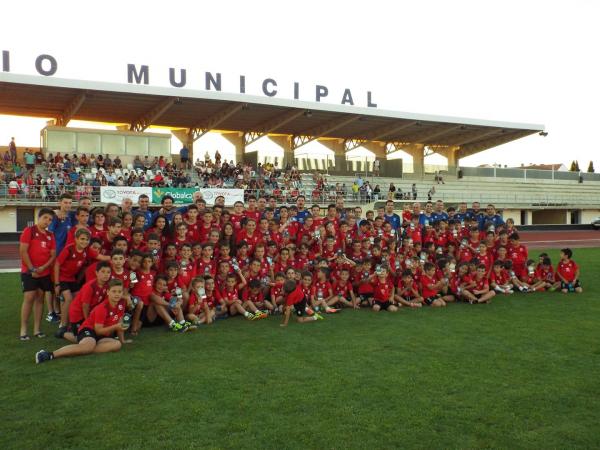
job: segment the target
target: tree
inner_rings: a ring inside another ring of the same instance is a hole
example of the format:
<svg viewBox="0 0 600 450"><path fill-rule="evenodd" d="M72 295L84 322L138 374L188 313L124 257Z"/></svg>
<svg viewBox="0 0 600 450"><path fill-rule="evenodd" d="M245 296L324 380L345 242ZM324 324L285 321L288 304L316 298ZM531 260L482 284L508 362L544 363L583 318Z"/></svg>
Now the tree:
<svg viewBox="0 0 600 450"><path fill-rule="evenodd" d="M573 160L570 167L570 171L575 172L577 170L576 167L575 161Z"/></svg>
<svg viewBox="0 0 600 450"><path fill-rule="evenodd" d="M593 161L590 161L589 163L587 172L589 173L593 173L595 172L593 164Z"/></svg>
<svg viewBox="0 0 600 450"><path fill-rule="evenodd" d="M575 160L575 165L577 173L578 172L580 171L580 166L579 168L578 160Z"/></svg>

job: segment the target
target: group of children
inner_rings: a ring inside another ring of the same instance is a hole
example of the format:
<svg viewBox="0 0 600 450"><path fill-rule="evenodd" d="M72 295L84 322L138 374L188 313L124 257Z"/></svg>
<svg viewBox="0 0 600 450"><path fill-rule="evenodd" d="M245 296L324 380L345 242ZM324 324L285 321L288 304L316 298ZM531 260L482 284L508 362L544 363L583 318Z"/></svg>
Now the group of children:
<svg viewBox="0 0 600 450"><path fill-rule="evenodd" d="M37 224L26 229L21 237L22 277L24 293L21 338L27 340L27 322L32 306L37 318L41 315L40 297L50 290L60 303L60 323L56 336L72 343L54 352L42 350L35 355L38 363L61 357L118 350L146 327L162 325L175 332L184 332L235 316L256 321L274 315L282 315L281 326L287 326L293 314L300 323L322 320L325 314L337 313L345 308L395 312L399 309L446 306L448 302L489 303L494 296L543 291L582 292L578 267L569 248L560 250L560 260L555 271L548 255L542 253L537 261L531 259L516 230L503 225L480 228L476 218L464 221L448 220L420 223L419 217L405 218L396 225L384 215L368 221L331 205L323 218L314 207L302 214L283 206L275 210L259 211L251 200L249 207L237 202L232 213L221 207L208 208L194 203L169 215L163 210L146 225L134 213L131 221L124 226L123 218L95 211L91 223L87 207L77 208L65 247L54 256L54 236L47 229L55 212L44 208L40 211ZM36 336L43 336L38 327Z"/></svg>

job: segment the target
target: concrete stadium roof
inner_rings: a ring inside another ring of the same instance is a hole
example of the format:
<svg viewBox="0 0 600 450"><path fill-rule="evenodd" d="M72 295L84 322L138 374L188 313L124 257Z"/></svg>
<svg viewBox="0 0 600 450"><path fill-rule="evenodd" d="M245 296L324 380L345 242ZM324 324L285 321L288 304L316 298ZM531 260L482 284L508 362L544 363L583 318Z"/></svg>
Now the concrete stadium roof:
<svg viewBox="0 0 600 450"><path fill-rule="evenodd" d="M460 158L544 130L543 125L418 114L369 108L219 92L132 84L123 84L4 73L0 72L0 114L56 118L58 125L66 125L69 120L79 120L129 124L132 130L142 131L151 125L169 127L174 129L235 131L247 133L292 135L342 139L355 142L354 148L367 141L459 148Z"/></svg>

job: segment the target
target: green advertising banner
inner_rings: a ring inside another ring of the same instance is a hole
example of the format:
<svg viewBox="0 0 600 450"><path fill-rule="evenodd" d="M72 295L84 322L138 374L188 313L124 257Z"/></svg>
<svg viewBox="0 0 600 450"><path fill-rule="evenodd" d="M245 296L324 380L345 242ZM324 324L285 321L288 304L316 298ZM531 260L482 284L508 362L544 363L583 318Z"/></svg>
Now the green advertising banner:
<svg viewBox="0 0 600 450"><path fill-rule="evenodd" d="M152 204L160 204L162 198L166 195L170 195L174 200L174 204L186 204L193 203L193 194L198 190L195 188L181 188L159 187L153 187L152 190Z"/></svg>

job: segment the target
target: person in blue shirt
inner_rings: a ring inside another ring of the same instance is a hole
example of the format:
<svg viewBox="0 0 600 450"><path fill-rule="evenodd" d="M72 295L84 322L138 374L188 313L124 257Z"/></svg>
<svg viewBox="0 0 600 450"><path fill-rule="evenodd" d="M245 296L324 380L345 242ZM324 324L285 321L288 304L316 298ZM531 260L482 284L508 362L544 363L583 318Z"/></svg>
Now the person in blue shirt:
<svg viewBox="0 0 600 450"><path fill-rule="evenodd" d="M189 150L187 147L183 146L180 150L180 159L182 168L185 169L189 168Z"/></svg>
<svg viewBox="0 0 600 450"><path fill-rule="evenodd" d="M396 230L400 227L402 222L400 216L394 212L394 202L391 200L387 200L386 203L384 215L384 220L389 223L390 223L393 229Z"/></svg>
<svg viewBox="0 0 600 450"><path fill-rule="evenodd" d="M486 208L486 213L481 215L480 224L480 229L482 230L487 229L490 223L497 229L500 225L504 225L504 221L501 216L497 213L494 205L488 204Z"/></svg>
<svg viewBox="0 0 600 450"><path fill-rule="evenodd" d="M72 224L70 215L72 203L72 196L67 193L62 193L59 198L59 208L55 210L55 214L47 230L53 232L56 244L56 254L59 254L66 245L67 236Z"/></svg>
<svg viewBox="0 0 600 450"><path fill-rule="evenodd" d="M310 211L308 211L305 207L305 196L303 195L299 195L296 201L297 211L295 216L298 222L302 224L303 224L307 216L310 215Z"/></svg>
<svg viewBox="0 0 600 450"><path fill-rule="evenodd" d="M435 208L431 215L432 218L434 222L445 221L447 221L449 217L447 213L444 210L444 202L441 200L437 200L436 203Z"/></svg>
<svg viewBox="0 0 600 450"><path fill-rule="evenodd" d="M433 209L433 203L428 201L425 206L425 210L419 214L419 224L422 226L428 225L432 225L434 220L433 219L432 215Z"/></svg>
<svg viewBox="0 0 600 450"><path fill-rule="evenodd" d="M164 195L161 200L162 207L157 211L153 213L151 223L154 223L154 220L160 215L165 216L169 225L172 223L173 217L175 214L180 213L184 214L187 210L187 206L185 206L178 208L175 207L174 198L170 195Z"/></svg>
<svg viewBox="0 0 600 450"><path fill-rule="evenodd" d="M86 208L90 213L92 209L92 199L87 196L83 196L79 198L77 206ZM77 222L76 215L76 210L71 210L68 214L70 226L74 226ZM88 221L88 225L92 225L91 216Z"/></svg>
<svg viewBox="0 0 600 450"><path fill-rule="evenodd" d="M462 223L470 219L469 211L467 209L467 203L463 202L459 204L458 209L454 215L454 219Z"/></svg>
<svg viewBox="0 0 600 450"><path fill-rule="evenodd" d="M148 229L153 221L153 212L149 208L150 201L149 196L145 194L141 194L138 198L138 203L139 207L134 210L134 214L140 214L144 216L145 220L144 229Z"/></svg>

